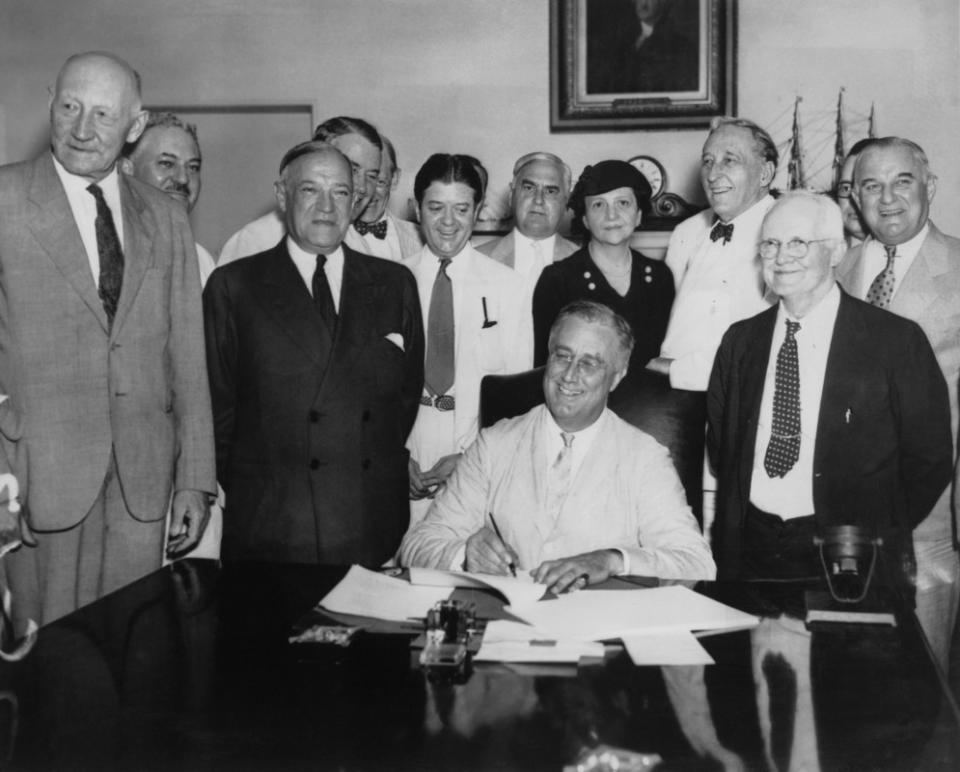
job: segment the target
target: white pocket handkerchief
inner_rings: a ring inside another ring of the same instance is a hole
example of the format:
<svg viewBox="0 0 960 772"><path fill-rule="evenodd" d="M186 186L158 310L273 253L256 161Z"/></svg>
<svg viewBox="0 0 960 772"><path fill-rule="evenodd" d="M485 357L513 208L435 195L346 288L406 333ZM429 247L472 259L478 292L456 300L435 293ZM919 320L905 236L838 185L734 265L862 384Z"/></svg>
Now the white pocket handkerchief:
<svg viewBox="0 0 960 772"><path fill-rule="evenodd" d="M386 339L398 347L402 351L400 352L405 352L404 337L399 333L394 332L392 333L388 333L385 337Z"/></svg>

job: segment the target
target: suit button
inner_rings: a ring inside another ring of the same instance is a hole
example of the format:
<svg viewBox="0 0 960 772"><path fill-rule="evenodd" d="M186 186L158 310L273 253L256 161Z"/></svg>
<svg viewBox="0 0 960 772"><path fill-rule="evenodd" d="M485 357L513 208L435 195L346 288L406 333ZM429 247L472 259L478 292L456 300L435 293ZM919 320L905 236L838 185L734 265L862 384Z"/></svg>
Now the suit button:
<svg viewBox="0 0 960 772"><path fill-rule="evenodd" d="M370 459L364 459L362 463L362 469L367 470L371 467L371 463Z"/></svg>
<svg viewBox="0 0 960 772"><path fill-rule="evenodd" d="M320 464L319 460L317 459L311 459L310 463L309 465L311 470L315 470L319 468Z"/></svg>
<svg viewBox="0 0 960 772"><path fill-rule="evenodd" d="M368 410L364 410L362 414L362 421L366 422L370 420L370 411Z"/></svg>
<svg viewBox="0 0 960 772"><path fill-rule="evenodd" d="M317 423L320 417L320 413L314 409L309 412L309 419L311 423Z"/></svg>

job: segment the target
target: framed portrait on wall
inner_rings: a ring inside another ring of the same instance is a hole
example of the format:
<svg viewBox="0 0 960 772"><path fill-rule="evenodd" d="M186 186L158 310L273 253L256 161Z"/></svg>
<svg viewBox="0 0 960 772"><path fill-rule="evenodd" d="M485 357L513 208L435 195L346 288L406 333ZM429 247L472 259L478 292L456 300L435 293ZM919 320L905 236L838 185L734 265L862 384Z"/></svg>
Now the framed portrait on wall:
<svg viewBox="0 0 960 772"><path fill-rule="evenodd" d="M736 0L551 0L551 131L706 126L714 116L733 114L735 108Z"/></svg>

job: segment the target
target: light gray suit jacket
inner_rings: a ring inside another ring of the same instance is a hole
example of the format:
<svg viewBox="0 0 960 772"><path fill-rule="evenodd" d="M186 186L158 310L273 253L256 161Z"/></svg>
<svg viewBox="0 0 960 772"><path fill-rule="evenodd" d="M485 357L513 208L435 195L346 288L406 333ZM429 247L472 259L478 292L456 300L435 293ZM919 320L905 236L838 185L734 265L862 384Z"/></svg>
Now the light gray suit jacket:
<svg viewBox="0 0 960 772"><path fill-rule="evenodd" d="M515 264L515 235L516 229L512 229L509 233L501 238L480 245L477 250L512 269ZM577 245L557 234L554 247L553 262L559 261L569 256L579 249Z"/></svg>
<svg viewBox="0 0 960 772"><path fill-rule="evenodd" d="M151 521L165 518L172 488L216 492L211 410L203 341L203 323L195 243L184 211L161 192L121 173L119 182L123 221L125 266L121 293L112 331L108 325L83 243L51 156L46 153L36 160L0 167L0 392L10 397L0 408L0 431L7 459L0 459L0 471L14 471L26 489L27 512L31 526L45 530L69 528L84 518L100 491L114 452L127 508L138 520Z"/></svg>
<svg viewBox="0 0 960 772"><path fill-rule="evenodd" d="M950 405L953 446L956 453L960 409L958 405L958 390L960 386L960 239L943 234L931 221L929 232L912 264L900 283L888 308L892 312L915 321L920 325L930 342L939 365L947 382ZM958 487L955 474L954 485L947 488L927 517L914 531L915 538L922 540L950 538L952 525L951 498L952 490ZM864 275L863 244L849 250L838 267L838 280L845 289L859 299L864 297L874 277Z"/></svg>

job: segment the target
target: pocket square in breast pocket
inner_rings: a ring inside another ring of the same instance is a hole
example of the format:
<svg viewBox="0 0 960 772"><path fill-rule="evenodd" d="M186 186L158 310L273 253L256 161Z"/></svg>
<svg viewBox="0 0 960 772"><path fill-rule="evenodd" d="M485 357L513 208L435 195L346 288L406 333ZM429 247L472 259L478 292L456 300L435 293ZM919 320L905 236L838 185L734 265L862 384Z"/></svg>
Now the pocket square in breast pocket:
<svg viewBox="0 0 960 772"><path fill-rule="evenodd" d="M384 337L399 348L401 352L405 352L405 348L404 339L401 333L394 332L392 333L387 333Z"/></svg>

